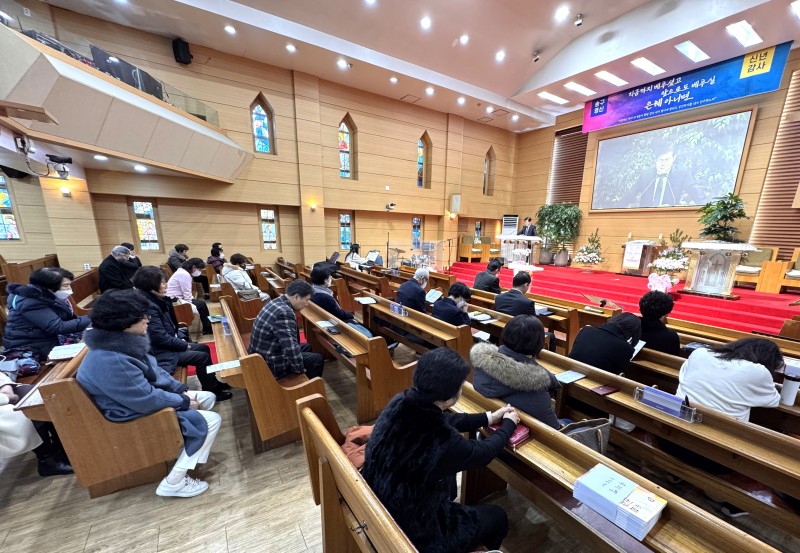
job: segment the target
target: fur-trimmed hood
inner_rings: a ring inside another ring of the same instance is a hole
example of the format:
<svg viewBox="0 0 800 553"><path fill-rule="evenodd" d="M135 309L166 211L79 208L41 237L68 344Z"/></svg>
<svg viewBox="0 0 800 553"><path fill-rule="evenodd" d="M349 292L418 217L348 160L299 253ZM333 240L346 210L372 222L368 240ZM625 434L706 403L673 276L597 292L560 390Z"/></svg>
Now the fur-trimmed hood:
<svg viewBox="0 0 800 553"><path fill-rule="evenodd" d="M147 335L141 335L125 332L116 332L93 328L86 331L83 337L84 341L89 349L106 350L124 354L137 359L145 359L150 348L150 341Z"/></svg>
<svg viewBox="0 0 800 553"><path fill-rule="evenodd" d="M488 343L478 343L472 347L470 354L470 360L475 369L483 372L500 386L508 388L508 391L497 390L497 395L501 396L514 391L520 392L537 392L547 390L551 387L551 374L533 360L517 361L508 354L514 354L509 350L505 354L495 345Z"/></svg>

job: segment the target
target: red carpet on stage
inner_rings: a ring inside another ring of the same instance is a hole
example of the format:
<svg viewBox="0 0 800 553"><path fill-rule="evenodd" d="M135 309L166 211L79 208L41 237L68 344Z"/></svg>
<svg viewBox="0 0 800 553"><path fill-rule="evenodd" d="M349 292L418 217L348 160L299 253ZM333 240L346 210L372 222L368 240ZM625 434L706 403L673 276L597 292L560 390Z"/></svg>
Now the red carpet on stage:
<svg viewBox="0 0 800 553"><path fill-rule="evenodd" d="M742 298L736 301L685 294L672 294L676 301L671 317L748 332L754 331L778 333L785 320L800 314L800 306L789 307L789 303L800 298L797 294L775 294L759 293L747 288L735 288L734 293ZM626 312L638 313L638 299L648 291L646 278L599 271L589 272L582 268L545 266L542 271L532 272L531 292L592 305L581 293L597 296L614 302L623 307ZM450 269L459 281L472 286L476 274L486 269L486 264L457 262ZM500 274L500 285L505 288L511 287L513 271L503 268ZM684 287L681 281L671 292L676 292Z"/></svg>

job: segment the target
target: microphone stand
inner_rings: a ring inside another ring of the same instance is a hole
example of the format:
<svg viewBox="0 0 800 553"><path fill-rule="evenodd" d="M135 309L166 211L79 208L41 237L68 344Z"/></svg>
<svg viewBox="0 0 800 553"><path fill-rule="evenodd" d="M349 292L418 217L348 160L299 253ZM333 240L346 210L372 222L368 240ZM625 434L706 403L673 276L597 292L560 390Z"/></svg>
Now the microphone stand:
<svg viewBox="0 0 800 553"><path fill-rule="evenodd" d="M444 240L448 245L448 263L447 270L450 271L451 265L452 243L452 241L456 238L450 238Z"/></svg>
<svg viewBox="0 0 800 553"><path fill-rule="evenodd" d="M385 269L386 268L392 268L388 266L390 265L389 251L389 246L390 242L389 238L390 234L391 233L387 232L386 253Z"/></svg>

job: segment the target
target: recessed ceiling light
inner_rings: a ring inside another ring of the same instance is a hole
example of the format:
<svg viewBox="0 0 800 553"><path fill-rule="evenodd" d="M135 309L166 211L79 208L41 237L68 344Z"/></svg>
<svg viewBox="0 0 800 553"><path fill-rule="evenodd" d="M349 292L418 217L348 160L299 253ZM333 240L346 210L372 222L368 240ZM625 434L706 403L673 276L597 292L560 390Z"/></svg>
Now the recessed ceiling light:
<svg viewBox="0 0 800 553"><path fill-rule="evenodd" d="M589 97L597 93L596 92L586 87L571 81L564 84L564 87Z"/></svg>
<svg viewBox="0 0 800 553"><path fill-rule="evenodd" d="M235 35L236 33L236 29L231 25L226 25L224 28L225 32L231 35Z"/></svg>
<svg viewBox="0 0 800 553"><path fill-rule="evenodd" d="M568 103L568 100L559 97L547 92L541 92L537 95L542 98L553 102L562 105Z"/></svg>
<svg viewBox="0 0 800 553"><path fill-rule="evenodd" d="M511 116L511 120L514 122L515 122L519 120L519 115L515 114Z"/></svg>
<svg viewBox="0 0 800 553"><path fill-rule="evenodd" d="M297 49L292 43L286 45L286 50L291 53L295 53Z"/></svg>
<svg viewBox="0 0 800 553"><path fill-rule="evenodd" d="M430 96L432 96L434 93L434 88L430 86L428 86L425 90L426 94Z"/></svg>
<svg viewBox="0 0 800 553"><path fill-rule="evenodd" d="M134 165L134 170L138 172L147 172L147 167L143 165L139 164L135 164L137 165Z"/></svg>
<svg viewBox="0 0 800 553"><path fill-rule="evenodd" d="M489 114L493 113L494 109L494 107L490 106L489 105L486 109L486 113Z"/></svg>
<svg viewBox="0 0 800 553"><path fill-rule="evenodd" d="M368 6L372 6L375 5L376 1L377 0L364 0L365 2Z"/></svg>
<svg viewBox="0 0 800 553"><path fill-rule="evenodd" d="M665 70L659 66L647 59L643 57L639 57L631 61L632 64L638 68L654 76L665 72Z"/></svg>
<svg viewBox="0 0 800 553"><path fill-rule="evenodd" d="M341 58L337 60L337 65L340 69L344 70L349 69L350 65L345 59Z"/></svg>
<svg viewBox="0 0 800 553"><path fill-rule="evenodd" d="M595 76L617 86L621 86L629 84L628 82L607 71L602 71L595 73Z"/></svg>
<svg viewBox="0 0 800 553"><path fill-rule="evenodd" d="M429 30L431 28L432 22L430 17L426 15L420 20L420 24L421 28L425 30Z"/></svg>
<svg viewBox="0 0 800 553"><path fill-rule="evenodd" d="M392 76L389 80L390 80L391 84L397 84L398 80L397 77Z"/></svg>
<svg viewBox="0 0 800 553"><path fill-rule="evenodd" d="M457 100L457 102L458 104L463 106L465 104L466 100L464 97L459 97Z"/></svg>
<svg viewBox="0 0 800 553"><path fill-rule="evenodd" d="M459 39L460 44L463 45L467 45L469 40L469 36L466 34L462 34Z"/></svg>
<svg viewBox="0 0 800 553"><path fill-rule="evenodd" d="M108 160L108 156L98 154L93 156L95 160L102 161L106 161Z"/></svg>
<svg viewBox="0 0 800 553"><path fill-rule="evenodd" d="M799 19L800 17L800 0L793 1L790 6L792 10Z"/></svg>
<svg viewBox="0 0 800 553"><path fill-rule="evenodd" d="M499 50L495 55L495 59L497 62L501 62L505 59L506 55L506 54L505 50Z"/></svg>
<svg viewBox="0 0 800 553"><path fill-rule="evenodd" d="M563 5L557 9L554 16L555 20L559 22L563 22L567 18L569 14L569 8L567 5Z"/></svg>
<svg viewBox="0 0 800 553"><path fill-rule="evenodd" d="M744 20L727 26L726 30L739 41L742 46L747 47L763 42L761 38L747 21Z"/></svg>
<svg viewBox="0 0 800 553"><path fill-rule="evenodd" d="M711 57L703 51L692 42L688 40L675 46L676 49L688 58L694 62L698 62L709 59Z"/></svg>
<svg viewBox="0 0 800 553"><path fill-rule="evenodd" d="M117 4L128 4L128 0L115 0L113 1Z"/></svg>

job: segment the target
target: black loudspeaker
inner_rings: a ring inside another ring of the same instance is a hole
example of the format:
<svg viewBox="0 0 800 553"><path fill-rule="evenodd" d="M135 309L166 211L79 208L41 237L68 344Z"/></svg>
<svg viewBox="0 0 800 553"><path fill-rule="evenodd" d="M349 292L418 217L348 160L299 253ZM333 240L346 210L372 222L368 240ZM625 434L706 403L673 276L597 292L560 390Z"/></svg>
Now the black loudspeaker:
<svg viewBox="0 0 800 553"><path fill-rule="evenodd" d="M187 65L190 64L193 57L190 52L189 45L187 42L179 38L175 38L172 43L173 47L173 51L176 62Z"/></svg>

